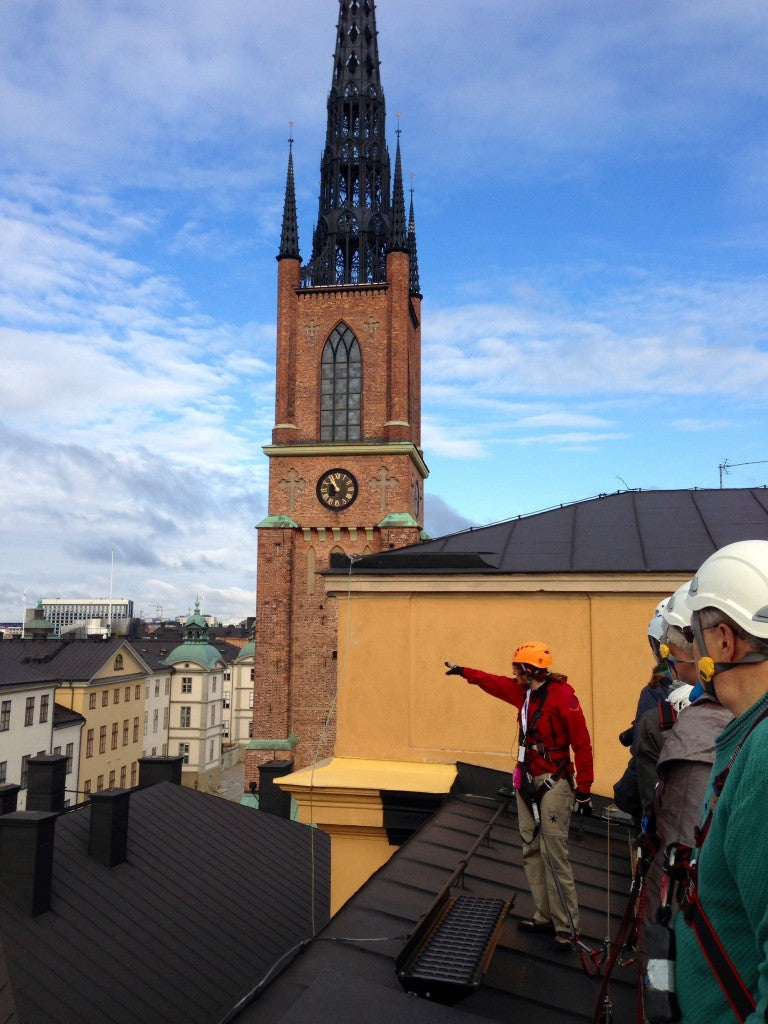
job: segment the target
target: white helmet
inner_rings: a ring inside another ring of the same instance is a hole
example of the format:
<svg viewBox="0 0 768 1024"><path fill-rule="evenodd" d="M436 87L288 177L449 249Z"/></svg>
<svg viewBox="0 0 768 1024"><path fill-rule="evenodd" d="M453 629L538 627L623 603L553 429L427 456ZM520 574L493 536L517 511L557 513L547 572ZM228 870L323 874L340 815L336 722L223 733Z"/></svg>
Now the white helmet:
<svg viewBox="0 0 768 1024"><path fill-rule="evenodd" d="M681 630L690 625L690 610L686 605L686 598L692 581L688 580L677 589L673 595L669 598L663 611L663 619L665 624L664 633L666 633L666 626L676 626Z"/></svg>
<svg viewBox="0 0 768 1024"><path fill-rule="evenodd" d="M690 695L694 687L687 684L682 684L670 692L666 698L668 702L675 710L678 715L684 708L689 707L690 701Z"/></svg>
<svg viewBox="0 0 768 1024"><path fill-rule="evenodd" d="M720 549L705 560L692 580L684 602L692 613L708 607L717 608L728 616L751 636L768 639L768 540L746 540L730 544Z"/></svg>
<svg viewBox="0 0 768 1024"><path fill-rule="evenodd" d="M669 599L665 597L657 606L649 623L647 632L650 645L656 658L660 659L659 647L664 631L664 622L663 613Z"/></svg>

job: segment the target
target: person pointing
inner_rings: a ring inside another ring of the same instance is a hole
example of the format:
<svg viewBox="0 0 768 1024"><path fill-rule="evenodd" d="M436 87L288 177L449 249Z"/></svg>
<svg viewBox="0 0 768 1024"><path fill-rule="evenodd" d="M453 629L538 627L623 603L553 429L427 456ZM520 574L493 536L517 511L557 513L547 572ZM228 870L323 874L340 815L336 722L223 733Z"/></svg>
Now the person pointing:
<svg viewBox="0 0 768 1024"><path fill-rule="evenodd" d="M557 949L566 950L579 936L579 908L567 847L568 831L572 814L589 815L592 811L590 794L594 776L591 740L582 709L575 693L565 676L551 671L553 659L549 645L537 640L519 644L513 655L513 677L500 676L446 662L447 675L460 676L490 695L511 704L518 709L519 741L517 765L513 777L523 851L523 865L535 905L534 916L518 920L518 927L524 931L554 934Z"/></svg>

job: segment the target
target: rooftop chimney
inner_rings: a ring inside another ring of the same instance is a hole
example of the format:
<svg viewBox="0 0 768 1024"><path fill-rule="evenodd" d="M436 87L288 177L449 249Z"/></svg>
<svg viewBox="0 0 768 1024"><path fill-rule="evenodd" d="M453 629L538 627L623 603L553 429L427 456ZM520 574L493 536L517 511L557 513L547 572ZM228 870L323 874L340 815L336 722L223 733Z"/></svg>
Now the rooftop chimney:
<svg viewBox="0 0 768 1024"><path fill-rule="evenodd" d="M181 785L183 755L175 756L159 756L139 758L139 788L142 789L160 782L167 781L177 785Z"/></svg>
<svg viewBox="0 0 768 1024"><path fill-rule="evenodd" d="M290 820L291 810L291 793L283 792L276 784L276 780L290 774L294 769L294 761L275 759L260 766L259 770L260 776L259 809Z"/></svg>
<svg viewBox="0 0 768 1024"><path fill-rule="evenodd" d="M28 788L26 804L27 810L60 812L64 810L65 800L66 767L67 759L63 754L44 754L28 758Z"/></svg>
<svg viewBox="0 0 768 1024"><path fill-rule="evenodd" d="M92 793L89 844L89 855L109 868L127 860L129 808L130 790L124 789L110 789Z"/></svg>
<svg viewBox="0 0 768 1024"><path fill-rule="evenodd" d="M58 814L39 811L16 811L0 816L0 884L16 905L34 917L50 909L51 899L55 824Z"/></svg>
<svg viewBox="0 0 768 1024"><path fill-rule="evenodd" d="M18 794L21 788L20 785L8 783L0 786L0 816L13 812L17 810L17 804Z"/></svg>

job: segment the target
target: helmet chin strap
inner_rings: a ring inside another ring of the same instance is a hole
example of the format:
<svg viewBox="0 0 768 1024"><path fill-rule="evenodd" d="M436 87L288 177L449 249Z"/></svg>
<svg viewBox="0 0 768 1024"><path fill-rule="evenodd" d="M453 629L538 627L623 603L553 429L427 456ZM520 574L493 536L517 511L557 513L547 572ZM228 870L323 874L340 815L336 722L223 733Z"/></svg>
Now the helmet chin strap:
<svg viewBox="0 0 768 1024"><path fill-rule="evenodd" d="M736 661L730 662L717 662L707 655L700 658L698 664L699 675L706 693L713 699L719 702L714 683L714 677L736 667L746 664L753 664L768 660L768 654L753 651ZM699 612L693 611L691 618L691 624L698 648L704 653L707 649L704 641Z"/></svg>

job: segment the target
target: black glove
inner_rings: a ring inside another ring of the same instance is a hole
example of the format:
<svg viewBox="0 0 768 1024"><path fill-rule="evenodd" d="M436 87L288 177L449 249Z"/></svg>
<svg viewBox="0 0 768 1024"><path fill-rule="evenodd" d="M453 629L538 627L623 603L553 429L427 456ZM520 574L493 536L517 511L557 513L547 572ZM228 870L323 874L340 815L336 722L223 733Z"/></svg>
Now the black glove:
<svg viewBox="0 0 768 1024"><path fill-rule="evenodd" d="M591 816L593 809L590 794L576 791L575 796L575 801L573 810L576 815L584 817Z"/></svg>
<svg viewBox="0 0 768 1024"><path fill-rule="evenodd" d="M458 675L463 677L464 669L460 666L446 661L445 664L447 668L446 675Z"/></svg>

